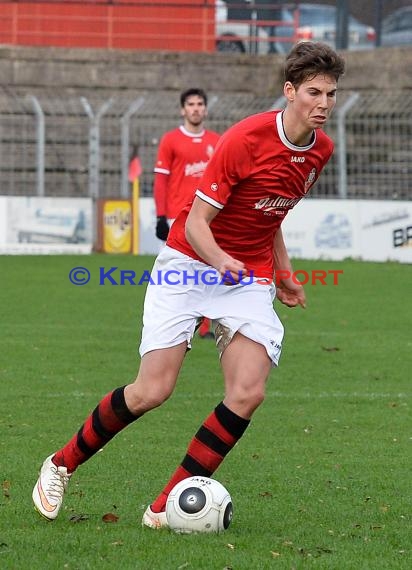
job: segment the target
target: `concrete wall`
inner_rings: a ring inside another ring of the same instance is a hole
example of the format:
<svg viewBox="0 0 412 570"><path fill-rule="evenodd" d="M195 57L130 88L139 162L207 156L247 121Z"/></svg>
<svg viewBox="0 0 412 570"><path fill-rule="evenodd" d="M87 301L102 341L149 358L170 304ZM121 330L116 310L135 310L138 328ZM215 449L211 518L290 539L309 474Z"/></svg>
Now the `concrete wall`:
<svg viewBox="0 0 412 570"><path fill-rule="evenodd" d="M59 88L75 92L84 89L108 91L139 90L163 90L179 91L189 85L199 85L210 91L252 93L261 96L276 96L281 91L283 83L282 70L283 56L255 56L227 54L194 54L186 53L91 50L52 48L4 47L0 48L0 85L20 92ZM393 90L412 89L412 47L398 48L382 48L361 52L348 52L345 56L347 63L347 72L340 85L341 89L388 89Z"/></svg>

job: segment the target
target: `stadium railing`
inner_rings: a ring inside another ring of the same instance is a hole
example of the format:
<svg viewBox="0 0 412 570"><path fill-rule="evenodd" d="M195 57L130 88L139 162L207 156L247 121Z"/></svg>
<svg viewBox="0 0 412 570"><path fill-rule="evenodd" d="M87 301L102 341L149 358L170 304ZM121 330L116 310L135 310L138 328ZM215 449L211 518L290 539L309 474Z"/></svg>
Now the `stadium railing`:
<svg viewBox="0 0 412 570"><path fill-rule="evenodd" d="M177 126L179 116L178 97L170 97L170 92L144 92L125 95L121 93L110 98L101 98L92 91L80 97L52 91L23 96L8 89L0 94L0 193L4 195L99 197L125 197L128 191L127 168L133 152L138 152L143 168L140 187L143 196L152 196L153 168L158 143L162 133ZM320 179L311 192L311 197L328 198L395 199L412 199L412 114L412 93L403 91L342 92L333 116L326 129L335 141L335 152ZM272 97L257 97L253 94L211 93L208 123L209 128L222 132L232 124L245 116L272 108L274 101Z"/></svg>

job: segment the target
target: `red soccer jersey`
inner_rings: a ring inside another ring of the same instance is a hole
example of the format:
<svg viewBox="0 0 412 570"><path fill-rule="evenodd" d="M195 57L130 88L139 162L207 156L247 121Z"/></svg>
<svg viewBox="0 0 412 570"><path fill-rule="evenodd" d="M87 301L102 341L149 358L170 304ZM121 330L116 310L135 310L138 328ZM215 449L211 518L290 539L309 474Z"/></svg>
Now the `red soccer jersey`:
<svg viewBox="0 0 412 570"><path fill-rule="evenodd" d="M169 175L168 180L166 202L166 216L170 219L175 219L186 204L191 201L200 179L213 152L220 135L212 131L204 130L198 134L191 133L182 126L166 133L162 138L159 145L157 158L154 172Z"/></svg>
<svg viewBox="0 0 412 570"><path fill-rule="evenodd" d="M273 240L276 232L287 214L307 193L316 180L333 152L333 141L321 130L316 130L311 143L304 147L295 146L285 136L281 111L269 111L246 118L229 129L220 139L217 151L212 158L197 188L196 195L220 210L210 226L215 239L219 246L230 255L243 262L249 271L253 270L255 276L272 278L274 273ZM172 227L166 244L196 259L201 259L185 239L185 223L191 204L185 207Z"/></svg>

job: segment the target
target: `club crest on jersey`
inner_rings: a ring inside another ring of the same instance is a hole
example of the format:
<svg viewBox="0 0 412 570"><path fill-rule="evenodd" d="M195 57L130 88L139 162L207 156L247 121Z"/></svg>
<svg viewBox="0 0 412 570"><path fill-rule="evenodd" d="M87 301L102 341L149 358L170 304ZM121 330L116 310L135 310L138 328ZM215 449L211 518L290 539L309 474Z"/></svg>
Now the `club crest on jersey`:
<svg viewBox="0 0 412 570"><path fill-rule="evenodd" d="M209 158L213 155L214 151L214 147L210 144L209 144L206 149L206 153Z"/></svg>
<svg viewBox="0 0 412 570"><path fill-rule="evenodd" d="M307 192L314 181L316 177L316 168L312 168L306 181L305 182L305 192Z"/></svg>
<svg viewBox="0 0 412 570"><path fill-rule="evenodd" d="M217 183L213 183L210 185L210 189L214 192L216 192L218 189L218 185Z"/></svg>

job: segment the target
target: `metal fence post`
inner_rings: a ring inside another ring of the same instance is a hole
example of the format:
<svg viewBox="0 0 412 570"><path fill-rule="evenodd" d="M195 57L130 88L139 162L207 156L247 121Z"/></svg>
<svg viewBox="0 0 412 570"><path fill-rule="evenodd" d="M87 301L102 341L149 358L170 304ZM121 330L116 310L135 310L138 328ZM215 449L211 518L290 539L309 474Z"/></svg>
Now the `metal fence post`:
<svg viewBox="0 0 412 570"><path fill-rule="evenodd" d="M130 138L130 119L143 104L145 100L144 97L139 97L138 99L134 100L121 118L121 189L120 193L121 197L126 199L129 196L128 175L129 162L130 158L129 154Z"/></svg>
<svg viewBox="0 0 412 570"><path fill-rule="evenodd" d="M36 115L36 178L37 196L45 196L45 180L44 176L45 170L45 115L38 99L33 94L27 97L31 102Z"/></svg>
<svg viewBox="0 0 412 570"><path fill-rule="evenodd" d="M214 105L218 102L219 98L217 95L212 95L209 100L207 106L209 113L210 111Z"/></svg>
<svg viewBox="0 0 412 570"><path fill-rule="evenodd" d="M100 150L100 119L109 108L113 101L113 97L103 103L96 113L94 113L89 102L86 97L81 97L80 100L90 120L89 139L89 196L96 200L99 196L99 172Z"/></svg>
<svg viewBox="0 0 412 570"><path fill-rule="evenodd" d="M342 106L337 111L337 137L338 159L338 193L340 198L347 198L347 157L346 153L347 151L345 123L345 119L348 112L360 97L359 93L353 92L348 98Z"/></svg>
<svg viewBox="0 0 412 570"><path fill-rule="evenodd" d="M97 229L98 225L97 208L97 200L99 196L99 178L100 174L99 170L100 152L100 119L112 104L113 98L105 101L95 115L86 97L81 97L80 100L90 120L89 139L89 195L92 199L93 225L93 247L95 248L97 244Z"/></svg>

